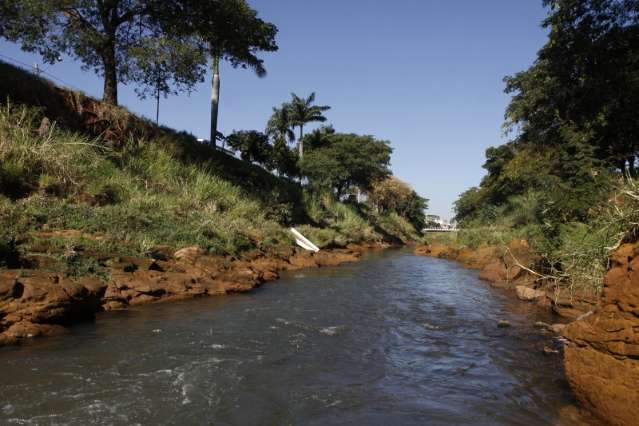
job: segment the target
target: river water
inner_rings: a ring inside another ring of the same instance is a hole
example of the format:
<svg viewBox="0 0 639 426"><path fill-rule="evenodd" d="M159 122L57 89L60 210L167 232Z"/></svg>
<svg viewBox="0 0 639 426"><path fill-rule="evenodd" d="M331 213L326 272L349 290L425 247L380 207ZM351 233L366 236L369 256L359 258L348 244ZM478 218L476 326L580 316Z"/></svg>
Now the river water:
<svg viewBox="0 0 639 426"><path fill-rule="evenodd" d="M552 321L548 314L492 288L477 278L477 273L447 261L415 256L405 250L370 254L363 261L336 268L308 270L288 274L250 294L144 306L135 310L101 314L96 323L78 325L66 336L40 340L26 346L0 349L0 424L149 424L281 425L294 424L403 425L560 425L559 408L574 403L561 372L560 356L543 355L542 350L552 339L534 327L535 321ZM497 328L498 320L509 320L511 328Z"/></svg>

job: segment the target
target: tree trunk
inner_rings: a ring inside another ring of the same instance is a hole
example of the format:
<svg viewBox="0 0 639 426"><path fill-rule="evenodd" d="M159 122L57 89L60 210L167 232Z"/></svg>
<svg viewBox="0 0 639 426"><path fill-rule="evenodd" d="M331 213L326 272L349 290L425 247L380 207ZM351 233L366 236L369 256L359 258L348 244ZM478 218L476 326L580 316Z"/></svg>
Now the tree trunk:
<svg viewBox="0 0 639 426"><path fill-rule="evenodd" d="M302 159L303 157L303 125L300 125L300 130L299 135L300 133L298 146L299 152L299 158Z"/></svg>
<svg viewBox="0 0 639 426"><path fill-rule="evenodd" d="M106 46L103 55L104 77L103 100L106 103L113 105L118 105L117 66L115 56L115 43L112 39Z"/></svg>
<svg viewBox="0 0 639 426"><path fill-rule="evenodd" d="M635 177L637 172L635 165L635 156L632 156L628 157L628 173L631 177Z"/></svg>
<svg viewBox="0 0 639 426"><path fill-rule="evenodd" d="M159 125L159 115L160 97L160 90L159 83L157 88L156 95L156 125Z"/></svg>
<svg viewBox="0 0 639 426"><path fill-rule="evenodd" d="M220 89L220 85L219 66L220 58L218 54L214 54L212 60L212 70L213 72L212 83L211 104L210 143L216 146L216 142L218 119L218 112Z"/></svg>

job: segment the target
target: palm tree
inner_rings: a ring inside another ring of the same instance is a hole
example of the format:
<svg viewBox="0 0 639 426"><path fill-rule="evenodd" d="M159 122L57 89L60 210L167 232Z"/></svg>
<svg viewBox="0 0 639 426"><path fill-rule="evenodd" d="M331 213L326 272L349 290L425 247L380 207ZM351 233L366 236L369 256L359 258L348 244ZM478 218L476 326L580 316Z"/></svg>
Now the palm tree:
<svg viewBox="0 0 639 426"><path fill-rule="evenodd" d="M224 56L217 50L211 48L210 54L211 58L211 70L213 75L211 82L211 102L210 125L210 143L215 145L221 134L218 130L218 115L220 95L220 63ZM261 78L267 75L261 61L253 63L250 63L243 68L252 68L256 75Z"/></svg>
<svg viewBox="0 0 639 426"><path fill-rule="evenodd" d="M281 140L285 142L293 142L295 139L295 135L292 129L293 125L291 117L289 104L284 103L280 108L273 107L273 113L267 124L266 133L277 141Z"/></svg>
<svg viewBox="0 0 639 426"><path fill-rule="evenodd" d="M330 106L326 106L312 105L315 101L315 94L313 91L308 98L301 98L294 93L292 93L292 100L290 104L288 104L290 117L292 125L299 127L299 136L298 140L299 150L299 155L300 159L303 158L303 130L305 124L313 122L325 122L327 119L322 113L330 109Z"/></svg>

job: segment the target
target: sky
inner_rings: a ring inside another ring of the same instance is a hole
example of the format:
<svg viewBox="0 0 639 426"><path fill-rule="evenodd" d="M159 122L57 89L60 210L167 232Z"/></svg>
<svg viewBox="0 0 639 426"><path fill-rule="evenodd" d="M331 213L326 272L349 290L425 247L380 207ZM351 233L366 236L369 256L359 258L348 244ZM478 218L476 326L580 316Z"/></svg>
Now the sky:
<svg viewBox="0 0 639 426"><path fill-rule="evenodd" d="M261 17L277 25L279 52L262 54L268 73L265 78L259 78L251 71L222 66L219 129L224 135L234 130L263 130L274 106L288 100L291 92L304 96L316 91L317 103L332 106L325 116L337 131L367 134L390 141L394 150L391 165L394 174L414 187L417 192L430 200L428 213L448 218L453 216L452 207L459 194L481 182L485 148L506 142L501 126L509 96L503 93L503 78L529 67L545 41L546 32L540 25L545 15L541 0L322 0L249 0ZM208 140L209 123L210 75L193 93L170 97L160 103L160 122L176 129L188 131ZM102 97L102 79L91 71L82 71L79 63L67 57L53 66L43 64L38 56L21 51L17 45L0 40L0 54L30 64L37 63L59 80L92 96ZM155 117L155 100L138 100L132 86L120 86L119 102L131 110L151 118Z"/></svg>

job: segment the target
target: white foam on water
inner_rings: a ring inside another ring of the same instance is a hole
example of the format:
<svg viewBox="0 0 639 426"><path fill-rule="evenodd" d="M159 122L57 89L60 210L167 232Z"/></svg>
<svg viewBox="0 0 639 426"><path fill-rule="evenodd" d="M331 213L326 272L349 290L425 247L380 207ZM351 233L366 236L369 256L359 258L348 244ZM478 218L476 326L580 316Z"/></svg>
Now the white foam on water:
<svg viewBox="0 0 639 426"><path fill-rule="evenodd" d="M422 323L422 326L427 329L432 330L439 330L440 328L441 327L428 323L424 322L426 323Z"/></svg>
<svg viewBox="0 0 639 426"><path fill-rule="evenodd" d="M158 334L156 333L161 333L162 331L162 329L156 329L152 330L152 332Z"/></svg>
<svg viewBox="0 0 639 426"><path fill-rule="evenodd" d="M182 386L182 397L183 395L182 405L187 405L191 403L192 402L188 396L189 391L193 390L193 385L187 383Z"/></svg>
<svg viewBox="0 0 639 426"><path fill-rule="evenodd" d="M339 333L344 327L342 326L331 326L329 327L319 328L319 333L330 336L333 336Z"/></svg>
<svg viewBox="0 0 639 426"><path fill-rule="evenodd" d="M10 404L5 404L7 405L2 406L2 413L5 414L9 415L14 413L15 412L15 408L14 406Z"/></svg>
<svg viewBox="0 0 639 426"><path fill-rule="evenodd" d="M220 344L212 344L210 347L213 349L223 349L227 347L226 345Z"/></svg>

